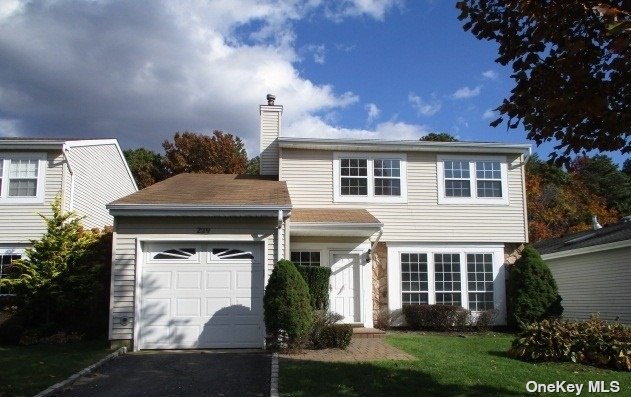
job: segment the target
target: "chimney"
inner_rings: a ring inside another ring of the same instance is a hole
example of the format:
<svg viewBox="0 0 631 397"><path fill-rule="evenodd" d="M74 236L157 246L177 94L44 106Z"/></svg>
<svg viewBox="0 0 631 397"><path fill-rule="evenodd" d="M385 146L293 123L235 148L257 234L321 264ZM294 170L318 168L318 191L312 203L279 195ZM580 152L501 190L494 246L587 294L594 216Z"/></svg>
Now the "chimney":
<svg viewBox="0 0 631 397"><path fill-rule="evenodd" d="M596 215L592 215L592 229L595 230L601 229L602 227L599 223Z"/></svg>
<svg viewBox="0 0 631 397"><path fill-rule="evenodd" d="M279 156L278 139L281 129L281 119L283 107L280 105L275 105L275 96L271 94L266 95L267 105L260 105L260 175L278 175L279 171Z"/></svg>

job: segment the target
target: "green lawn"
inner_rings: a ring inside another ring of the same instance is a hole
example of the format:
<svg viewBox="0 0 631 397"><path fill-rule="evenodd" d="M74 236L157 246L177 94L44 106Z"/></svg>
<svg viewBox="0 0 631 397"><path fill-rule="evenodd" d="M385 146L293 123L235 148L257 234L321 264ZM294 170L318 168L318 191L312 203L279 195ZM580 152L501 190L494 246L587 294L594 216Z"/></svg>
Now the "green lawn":
<svg viewBox="0 0 631 397"><path fill-rule="evenodd" d="M350 396L495 396L538 395L526 392L525 383L531 380L543 383L562 381L585 384L581 396L589 395L587 382L591 380L619 381L621 389L617 395L631 395L631 373L613 371L569 363L554 363L532 364L508 358L505 353L510 345L513 336L502 334L469 335L465 338L445 335L425 335L400 333L387 336L387 342L415 356L415 361L387 361L361 364L347 363L323 363L280 359L280 394L284 396L329 396L333 395Z"/></svg>
<svg viewBox="0 0 631 397"><path fill-rule="evenodd" d="M76 372L106 356L110 352L108 341L77 342L60 345L0 346L0 396L4 397L13 396L31 396L64 379Z"/></svg>

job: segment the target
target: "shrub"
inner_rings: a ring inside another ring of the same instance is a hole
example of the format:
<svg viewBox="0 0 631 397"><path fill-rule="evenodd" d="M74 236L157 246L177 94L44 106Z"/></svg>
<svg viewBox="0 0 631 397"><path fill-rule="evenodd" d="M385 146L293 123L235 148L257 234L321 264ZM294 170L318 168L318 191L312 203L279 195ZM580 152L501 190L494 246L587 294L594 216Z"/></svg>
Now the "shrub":
<svg viewBox="0 0 631 397"><path fill-rule="evenodd" d="M476 313L470 313L470 326L480 331L484 331L488 330L491 326L497 314L496 310L492 309L488 309L490 310L486 310Z"/></svg>
<svg viewBox="0 0 631 397"><path fill-rule="evenodd" d="M469 316L469 311L459 306L439 305L404 305L402 309L407 325L412 329L421 330L433 330L442 331L462 329L466 326Z"/></svg>
<svg viewBox="0 0 631 397"><path fill-rule="evenodd" d="M531 324L522 331L513 342L508 355L527 361L569 361L622 370L631 371L631 328L617 323L610 323L593 316L590 320L581 322L563 320L545 320Z"/></svg>
<svg viewBox="0 0 631 397"><path fill-rule="evenodd" d="M280 260L270 276L264 297L264 315L267 332L271 337L272 345L287 343L289 347L294 347L307 337L313 322L313 311L310 304L310 298L307 285L292 262L285 260Z"/></svg>
<svg viewBox="0 0 631 397"><path fill-rule="evenodd" d="M23 326L34 334L46 336L59 331L85 333L91 336L104 335L107 329L109 272L111 237L111 231L85 230L81 225L82 218L71 212L66 213L62 211L60 202L57 198L52 205L53 216L49 217L42 216L46 225L46 232L40 240L31 241L32 247L27 249L23 258L13 262L7 275L0 280L1 285L8 286L15 294L15 305Z"/></svg>
<svg viewBox="0 0 631 397"><path fill-rule="evenodd" d="M312 345L315 347L319 346L319 342L320 336L324 328L328 327L334 324L343 319L343 316L337 313L324 311L325 310L318 310L314 312L313 319L313 323L309 338Z"/></svg>
<svg viewBox="0 0 631 397"><path fill-rule="evenodd" d="M314 348L337 348L344 349L348 347L351 341L353 330L351 324L334 324L323 327L317 340L314 341Z"/></svg>
<svg viewBox="0 0 631 397"><path fill-rule="evenodd" d="M508 310L508 326L521 328L533 322L553 317L558 317L562 314L563 309L557 287L550 270L546 264L541 258L537 250L529 246L523 250L522 255L510 269L510 277L507 290Z"/></svg>
<svg viewBox="0 0 631 397"><path fill-rule="evenodd" d="M327 267L313 266L304 266L300 265L296 267L305 281L308 287L311 299L311 304L314 310L325 310L328 308L329 300L329 281L331 273L331 269Z"/></svg>

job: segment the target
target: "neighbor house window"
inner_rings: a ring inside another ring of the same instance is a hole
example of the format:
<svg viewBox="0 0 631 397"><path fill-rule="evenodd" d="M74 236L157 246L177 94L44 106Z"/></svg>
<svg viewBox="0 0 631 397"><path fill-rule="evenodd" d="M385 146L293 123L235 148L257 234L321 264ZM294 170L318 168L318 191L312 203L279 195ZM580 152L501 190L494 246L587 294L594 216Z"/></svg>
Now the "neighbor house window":
<svg viewBox="0 0 631 397"><path fill-rule="evenodd" d="M468 292L469 310L478 311L493 309L494 305L493 284L493 254L467 254L467 278Z"/></svg>
<svg viewBox="0 0 631 397"><path fill-rule="evenodd" d="M438 253L434 255L435 300L437 304L446 305L461 306L461 287L460 264L460 254L444 253Z"/></svg>
<svg viewBox="0 0 631 397"><path fill-rule="evenodd" d="M377 202L381 201L388 202L405 202L407 198L406 179L406 154L372 154L344 153L334 153L334 201Z"/></svg>
<svg viewBox="0 0 631 397"><path fill-rule="evenodd" d="M428 292L429 288L428 281L428 269L427 254L407 253L401 253L401 279L402 305L417 304L428 304Z"/></svg>
<svg viewBox="0 0 631 397"><path fill-rule="evenodd" d="M16 260L21 258L21 254L13 253L0 253L0 280L7 275L12 262ZM0 284L0 295L5 295L11 293L8 289Z"/></svg>
<svg viewBox="0 0 631 397"><path fill-rule="evenodd" d="M475 156L457 156L437 155L438 190L438 201L442 204L508 204L507 169L506 159L498 156L487 157Z"/></svg>
<svg viewBox="0 0 631 397"><path fill-rule="evenodd" d="M20 203L23 202L38 202L43 201L43 181L45 170L45 154L21 154L19 155L10 155L0 156L0 201Z"/></svg>
<svg viewBox="0 0 631 397"><path fill-rule="evenodd" d="M291 251L291 260L295 265L312 266L321 266L321 256L319 251Z"/></svg>

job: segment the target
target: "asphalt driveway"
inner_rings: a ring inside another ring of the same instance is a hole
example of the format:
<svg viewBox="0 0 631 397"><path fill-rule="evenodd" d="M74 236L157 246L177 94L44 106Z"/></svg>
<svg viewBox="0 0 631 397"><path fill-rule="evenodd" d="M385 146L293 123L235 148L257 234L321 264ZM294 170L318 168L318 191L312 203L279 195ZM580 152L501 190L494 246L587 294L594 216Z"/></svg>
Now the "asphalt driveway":
<svg viewBox="0 0 631 397"><path fill-rule="evenodd" d="M202 351L187 351L183 352L146 352L123 355L107 362L94 373L79 380L61 394L65 396L86 397L115 396L119 397L130 396L269 396L271 364L271 354L264 352L224 352Z"/></svg>

